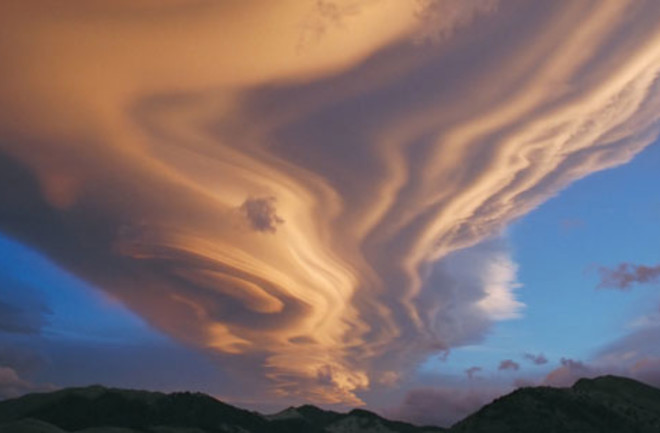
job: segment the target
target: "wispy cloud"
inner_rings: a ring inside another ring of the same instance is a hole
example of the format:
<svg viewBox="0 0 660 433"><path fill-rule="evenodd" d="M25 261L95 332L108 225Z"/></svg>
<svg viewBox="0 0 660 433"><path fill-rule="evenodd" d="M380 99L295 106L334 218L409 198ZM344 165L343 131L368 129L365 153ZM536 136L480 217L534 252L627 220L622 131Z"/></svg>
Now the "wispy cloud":
<svg viewBox="0 0 660 433"><path fill-rule="evenodd" d="M1 229L40 249L66 268L108 292L168 335L217 359L219 368L232 369L246 379L245 393L359 405L358 392L372 386L384 372L409 370L430 354L481 339L492 323L521 315L522 305L516 299L516 266L504 246L490 243L504 228L579 178L628 161L656 137L660 115L657 76L660 69L660 48L656 28L660 5L627 1L600 2L382 1L360 2L359 11L330 2L206 2L161 8L150 5L103 5L97 1L62 4L57 14L37 1L0 3L0 25L11 43L0 45L4 71L0 83ZM324 32L309 49L299 50L301 32L320 7ZM411 38L434 31L446 34L433 44L413 44ZM485 265L467 272L470 257Z"/></svg>

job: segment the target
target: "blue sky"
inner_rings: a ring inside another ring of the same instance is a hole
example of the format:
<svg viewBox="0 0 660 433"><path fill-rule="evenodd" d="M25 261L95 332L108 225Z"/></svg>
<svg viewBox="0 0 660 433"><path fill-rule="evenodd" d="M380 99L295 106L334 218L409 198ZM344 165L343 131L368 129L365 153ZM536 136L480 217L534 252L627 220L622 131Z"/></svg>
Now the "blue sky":
<svg viewBox="0 0 660 433"><path fill-rule="evenodd" d="M222 390L223 376L206 357L195 351L185 347L148 325L140 316L133 313L107 294L67 272L42 255L6 236L0 236L0 299L23 313L41 320L31 332L0 332L0 361L21 362L21 357L36 362L37 366L11 365L27 378L37 383L58 386L82 386L99 383L110 386L167 390L171 391L193 389L215 394Z"/></svg>
<svg viewBox="0 0 660 433"><path fill-rule="evenodd" d="M660 182L660 144L654 143L628 164L593 174L575 183L510 227L506 232L515 262L519 264L518 281L524 286L517 291L518 298L526 305L521 318L497 323L482 343L453 350L446 362L430 361L423 366L423 371L450 371L460 376L471 366L483 367L482 376L512 376L512 372L497 372L500 360L512 359L521 364L521 373L534 374L546 373L555 368L562 357L588 361L605 345L628 333L635 320L658 309L660 298L657 285L640 285L627 292L608 289L598 289L599 277L597 270L600 266L613 267L623 262L654 266L660 261L660 196L657 189ZM551 361L545 366L533 366L522 359L523 353L544 354Z"/></svg>
<svg viewBox="0 0 660 433"><path fill-rule="evenodd" d="M28 299L35 303L44 305L48 310L43 328L43 335L51 339L62 340L79 340L115 342L133 342L138 345L142 340L163 338L156 333L141 319L127 310L119 302L67 272L42 255L10 238L3 235L0 239L0 247L2 291L3 296L14 301L17 306L28 305Z"/></svg>

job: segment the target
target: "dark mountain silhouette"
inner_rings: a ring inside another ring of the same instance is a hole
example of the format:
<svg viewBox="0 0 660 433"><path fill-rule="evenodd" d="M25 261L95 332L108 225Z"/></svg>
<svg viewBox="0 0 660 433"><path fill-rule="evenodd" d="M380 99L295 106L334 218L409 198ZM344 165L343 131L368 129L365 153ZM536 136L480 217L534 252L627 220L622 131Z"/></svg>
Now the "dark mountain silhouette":
<svg viewBox="0 0 660 433"><path fill-rule="evenodd" d="M610 376L595 379L581 379L572 388L556 388L546 387L522 388L496 400L447 430L439 427L419 427L406 423L388 420L368 411L356 409L348 413L328 411L309 405L289 408L273 415L264 415L234 407L203 394L186 392L169 394L107 388L99 386L66 389L49 393L35 394L0 402L0 433L281 433L516 433L520 432L549 433L610 433L660 433L660 390L630 379Z"/></svg>
<svg viewBox="0 0 660 433"><path fill-rule="evenodd" d="M220 431L227 426L240 426L248 431L257 433L268 432L268 421L258 414L230 406L204 394L187 392L168 394L153 392L113 389L96 386L91 387L66 389L46 394L32 394L16 399L0 402L0 423L30 418L48 423L66 431L76 431L93 427L108 426L128 428L143 431L154 426L191 427L211 431Z"/></svg>
<svg viewBox="0 0 660 433"><path fill-rule="evenodd" d="M594 379L580 379L570 388L556 388L546 387L522 388L496 400L452 427L451 433L516 433L520 432L549 433L656 433L660 432L660 390L631 379L612 376L605 376Z"/></svg>
<svg viewBox="0 0 660 433"><path fill-rule="evenodd" d="M303 433L347 433L354 432L385 433L389 432L406 433L440 433L447 431L439 427L419 427L403 422L387 420L374 413L365 410L355 409L346 414L330 411L326 411L310 405L306 405L296 408L292 407L274 415L266 416L271 422L272 432Z"/></svg>
<svg viewBox="0 0 660 433"><path fill-rule="evenodd" d="M72 388L44 394L31 394L15 399L0 402L0 433L214 433L218 432L243 433L343 433L354 432L377 433L439 433L446 430L436 427L418 427L402 422L390 421L366 410L354 410L346 414L323 410L310 405L287 409L277 414L266 416L234 407L203 394L186 392L169 394L92 386L83 388Z"/></svg>

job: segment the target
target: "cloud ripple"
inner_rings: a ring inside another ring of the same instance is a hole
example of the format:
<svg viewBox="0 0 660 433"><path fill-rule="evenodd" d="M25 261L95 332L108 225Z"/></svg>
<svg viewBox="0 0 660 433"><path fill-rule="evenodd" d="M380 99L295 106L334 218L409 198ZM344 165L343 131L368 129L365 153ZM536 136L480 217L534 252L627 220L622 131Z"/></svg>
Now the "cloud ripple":
<svg viewBox="0 0 660 433"><path fill-rule="evenodd" d="M3 153L1 227L115 296L155 326L183 342L217 356L224 368L236 369L279 396L356 404L359 392L412 367L426 355L479 338L491 322L517 315L521 305L514 300L515 268L501 248L486 246L468 250L483 267L466 272L445 267L456 252L482 243L574 181L593 172L627 162L658 135L659 4L634 1L481 2L449 1L223 2L171 0L165 3L73 1L53 12L49 1L34 0L0 5L3 69L0 73L0 149Z"/></svg>

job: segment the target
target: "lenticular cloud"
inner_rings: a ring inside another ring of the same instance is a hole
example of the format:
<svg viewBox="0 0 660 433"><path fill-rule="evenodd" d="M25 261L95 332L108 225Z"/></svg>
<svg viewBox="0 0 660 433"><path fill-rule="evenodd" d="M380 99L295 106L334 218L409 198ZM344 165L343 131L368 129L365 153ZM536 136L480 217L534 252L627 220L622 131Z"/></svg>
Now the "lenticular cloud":
<svg viewBox="0 0 660 433"><path fill-rule="evenodd" d="M593 172L627 162L657 136L659 105L656 78L660 69L659 6L652 2L614 1L501 2L487 1L265 1L237 2L169 1L161 5L73 1L53 14L43 0L0 5L0 21L6 38L0 49L4 64L0 86L0 150L2 154L2 229L49 254L57 262L115 296L160 330L219 359L219 364L258 378L249 382L278 396L357 404L359 391L395 380L426 355L480 338L491 323L521 314L522 305L515 300L515 267L503 246L492 240L511 221L519 218L570 183Z"/></svg>

